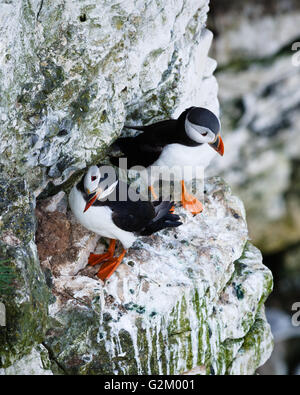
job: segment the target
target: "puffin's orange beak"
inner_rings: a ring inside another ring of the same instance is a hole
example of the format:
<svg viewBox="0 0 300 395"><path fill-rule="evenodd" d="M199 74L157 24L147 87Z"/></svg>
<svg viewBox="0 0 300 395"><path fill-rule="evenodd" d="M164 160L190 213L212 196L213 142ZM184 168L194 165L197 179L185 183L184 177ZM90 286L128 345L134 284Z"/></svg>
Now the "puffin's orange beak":
<svg viewBox="0 0 300 395"><path fill-rule="evenodd" d="M215 149L222 157L224 154L224 144L222 139L220 135L218 135L214 143L210 144L213 149Z"/></svg>
<svg viewBox="0 0 300 395"><path fill-rule="evenodd" d="M101 193L103 191L99 188L98 188L95 193L93 197L87 202L85 208L83 212L86 212L93 204L97 199Z"/></svg>

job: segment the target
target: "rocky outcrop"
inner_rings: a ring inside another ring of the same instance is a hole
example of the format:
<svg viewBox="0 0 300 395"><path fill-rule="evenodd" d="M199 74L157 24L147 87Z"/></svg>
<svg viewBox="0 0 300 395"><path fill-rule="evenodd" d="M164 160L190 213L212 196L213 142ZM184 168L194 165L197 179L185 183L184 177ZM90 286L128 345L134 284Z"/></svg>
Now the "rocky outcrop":
<svg viewBox="0 0 300 395"><path fill-rule="evenodd" d="M4 45L0 47L1 117L0 167L1 171L0 264L0 301L6 305L8 326L0 328L0 373L57 374L183 373L193 369L204 374L252 374L269 356L272 349L272 336L264 315L264 302L272 287L272 275L262 264L260 252L248 242L248 234L243 205L218 178L206 182L205 214L193 218L177 207L185 225L175 230L166 230L150 238L141 238L130 251L115 275L104 285L95 276L95 269L85 267L91 250L105 248L104 242L78 225L68 210L65 194L87 165L105 160L108 146L120 133L125 121L147 122L178 115L184 108L194 104L203 105L218 113L217 83L213 74L217 63L207 56L213 35L205 27L209 1L136 1L120 2L85 0L75 4L71 1L12 1L2 3L0 34Z"/></svg>
<svg viewBox="0 0 300 395"><path fill-rule="evenodd" d="M263 266L260 252L249 243L244 208L240 200L232 195L230 189L218 179L212 179L206 182L205 210L203 214L193 217L178 206L176 209L185 224L175 230L165 230L154 236L141 238L135 244L116 273L105 284L95 276L98 267L86 267L88 254L92 251L102 252L107 244L76 223L72 214L61 209L65 196L56 197L38 204L37 210L44 219L39 221L38 234L48 233L48 239L39 238L38 249L49 253L42 256L41 265L53 296L49 302L49 318L43 344L4 372L8 373L17 372L26 364L26 371L34 370L38 366L37 374L44 368L43 374L56 373L91 374L174 374L183 373L197 367L200 374L253 374L258 367L267 360L272 350L272 336L264 315L264 303L272 288L272 276L269 270ZM57 225L61 220L70 231L67 248L63 251L56 247ZM51 216L46 215L54 207L53 200L57 205ZM44 355L48 350L48 360Z"/></svg>

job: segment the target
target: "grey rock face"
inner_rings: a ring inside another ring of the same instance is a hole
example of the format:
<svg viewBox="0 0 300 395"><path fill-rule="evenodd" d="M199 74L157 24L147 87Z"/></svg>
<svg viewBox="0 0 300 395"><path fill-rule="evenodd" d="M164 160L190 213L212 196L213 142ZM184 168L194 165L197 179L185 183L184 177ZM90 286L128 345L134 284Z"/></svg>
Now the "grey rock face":
<svg viewBox="0 0 300 395"><path fill-rule="evenodd" d="M179 104L179 99L184 93L188 76L194 76L197 68L199 82L202 78L211 37L203 28L208 8L207 1L190 1L187 7L183 1L151 2L85 1L76 4L72 1L44 1L18 1L2 2L1 28L0 35L4 44L1 48L1 101L0 105L1 133L1 162L8 173L17 172L24 176L32 187L39 193L49 180L56 184L66 181L71 173L98 159L103 159L108 144L119 135L127 115L136 119L170 116ZM188 103L184 100L182 105L188 105L196 98L190 90Z"/></svg>
<svg viewBox="0 0 300 395"><path fill-rule="evenodd" d="M263 304L272 287L272 274L262 265L260 252L249 244L243 205L218 178L207 182L206 213L193 219L178 207L185 224L176 231L164 231L150 238L141 238L106 286L96 279L93 270L85 267L90 252L104 247L103 241L78 225L66 207L64 193L87 165L105 160L107 147L119 135L126 119L135 123L154 121L177 115L190 105L205 106L218 113L217 82L213 74L217 63L207 56L213 35L204 28L209 1L126 1L21 1L1 1L0 45L0 104L1 134L0 149L1 189L0 246L1 250L0 273L1 300L7 308L7 327L0 327L0 374L120 373L181 373L193 370L209 374L239 373L250 374L269 356L272 348L272 335L264 319ZM35 216L35 197L54 195L55 187L60 193L52 198L38 202Z"/></svg>
<svg viewBox="0 0 300 395"><path fill-rule="evenodd" d="M29 353L34 345L41 342L45 336L48 312L48 305L50 294L38 259L36 246L34 242L35 230L34 202L33 195L28 190L26 183L23 179L16 178L10 181L1 177L0 188L0 210L1 214L0 231L0 298L6 309L6 327L0 327L0 367L4 368L11 365L15 361Z"/></svg>
<svg viewBox="0 0 300 395"><path fill-rule="evenodd" d="M39 345L32 349L30 353L26 355L10 366L6 369L0 369L0 375L52 375L53 373L51 369L51 362L49 358L47 349L43 345Z"/></svg>

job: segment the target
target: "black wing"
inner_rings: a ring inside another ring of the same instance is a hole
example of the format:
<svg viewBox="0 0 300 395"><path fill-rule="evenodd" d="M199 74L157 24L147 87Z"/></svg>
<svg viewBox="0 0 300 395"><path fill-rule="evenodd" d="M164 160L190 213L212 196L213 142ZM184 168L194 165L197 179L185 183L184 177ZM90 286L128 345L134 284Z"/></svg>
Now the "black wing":
<svg viewBox="0 0 300 395"><path fill-rule="evenodd" d="M145 132L147 133L148 132L160 130L165 130L170 127L170 123L173 124L171 123L177 122L177 120L169 119L170 120L165 120L161 121L148 125L137 126L129 125L124 125L124 127L128 129L132 129Z"/></svg>
<svg viewBox="0 0 300 395"><path fill-rule="evenodd" d="M112 164L118 166L119 162L119 158L127 158L128 169L134 166L142 166L147 167L153 164L159 157L163 149L166 145L177 141L177 120L166 120L151 125L143 126L133 126L130 128L143 131L139 136L121 138L117 139L112 146L112 151L120 152L120 156L116 157L112 156L110 158Z"/></svg>
<svg viewBox="0 0 300 395"><path fill-rule="evenodd" d="M124 230L136 233L140 235L150 235L165 228L172 227L177 227L182 224L179 220L179 216L174 214L170 211L173 205L173 202L164 201L148 202L141 201L135 202L128 201L126 202L118 202L115 207L109 206L113 211L112 219L116 226Z"/></svg>
<svg viewBox="0 0 300 395"><path fill-rule="evenodd" d="M118 227L126 231L137 233L141 231L152 221L155 216L155 211L154 207L151 202L138 201L136 202L127 201L123 202L113 202L109 204L109 205L113 212L112 217L114 223Z"/></svg>
<svg viewBox="0 0 300 395"><path fill-rule="evenodd" d="M132 126L126 126L127 128L131 128L142 131L144 132L135 137L132 138L141 145L148 145L155 150L155 147L163 148L166 144L169 144L176 140L177 133L177 120L169 119L171 120L166 120L155 123L150 125L138 127Z"/></svg>

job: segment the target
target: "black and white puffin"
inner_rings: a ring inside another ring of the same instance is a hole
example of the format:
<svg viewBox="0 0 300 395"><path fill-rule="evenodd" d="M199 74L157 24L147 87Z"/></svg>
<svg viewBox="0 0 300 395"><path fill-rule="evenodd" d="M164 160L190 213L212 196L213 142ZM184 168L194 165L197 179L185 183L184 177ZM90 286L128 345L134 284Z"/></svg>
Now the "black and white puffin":
<svg viewBox="0 0 300 395"><path fill-rule="evenodd" d="M125 187L127 193L129 186L125 183L118 180L107 187L107 183L105 177L101 177L100 169L96 166L91 166L84 177L72 189L69 196L69 203L72 211L77 219L83 226L97 234L111 239L110 245L107 252L103 254L90 254L88 263L93 266L101 262L102 264L96 276L103 280L108 279L114 272L121 262L128 248L130 248L138 236L146 236L168 227L177 227L182 224L178 215L173 214L172 209L173 203L168 201L156 201L152 202L139 200L134 202L129 200L123 201L118 200L120 188ZM120 256L114 258L116 240L120 240L123 246L123 250ZM108 200L114 191L114 199Z"/></svg>
<svg viewBox="0 0 300 395"><path fill-rule="evenodd" d="M220 122L217 116L211 111L205 108L199 107L190 107L181 114L178 119L172 119L166 120L145 126L126 126L124 127L144 132L136 136L120 138L116 140L112 146L111 163L118 166L120 158L127 158L127 165L129 169L134 166L142 166L149 169L152 166L166 166L170 168L174 166L189 166L193 167L200 166L205 169L213 158L215 153L211 148L218 152L220 155L224 155L224 145L220 133ZM188 210L194 214L200 213L203 209L201 202L193 196L187 193L184 180L180 180L182 189L181 198L182 205ZM115 152L122 153L117 157L113 156ZM151 185L150 185L153 195L156 196Z"/></svg>

